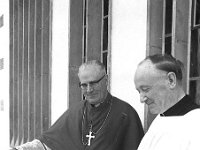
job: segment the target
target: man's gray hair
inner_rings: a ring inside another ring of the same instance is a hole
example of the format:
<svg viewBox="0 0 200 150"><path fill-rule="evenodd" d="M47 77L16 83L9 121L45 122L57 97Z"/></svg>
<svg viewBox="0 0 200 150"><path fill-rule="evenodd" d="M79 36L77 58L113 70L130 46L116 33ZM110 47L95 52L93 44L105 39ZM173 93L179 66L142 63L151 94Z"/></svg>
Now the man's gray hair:
<svg viewBox="0 0 200 150"><path fill-rule="evenodd" d="M79 70L78 75L79 75L81 71L90 66L97 66L95 67L99 68L99 70L102 74L106 74L106 70L104 64L98 60L92 60L88 61L82 64L79 68Z"/></svg>

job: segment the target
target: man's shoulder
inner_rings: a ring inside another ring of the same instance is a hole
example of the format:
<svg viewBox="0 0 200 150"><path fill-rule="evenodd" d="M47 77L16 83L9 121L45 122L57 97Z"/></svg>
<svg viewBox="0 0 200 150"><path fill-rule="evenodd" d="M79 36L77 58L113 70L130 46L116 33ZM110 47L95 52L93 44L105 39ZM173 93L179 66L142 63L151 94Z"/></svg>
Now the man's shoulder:
<svg viewBox="0 0 200 150"><path fill-rule="evenodd" d="M113 98L114 103L116 103L118 105L122 105L128 107L133 107L127 102L126 101L114 96L112 96Z"/></svg>
<svg viewBox="0 0 200 150"><path fill-rule="evenodd" d="M114 106L118 108L118 109L122 111L128 112L132 111L131 112L137 113L135 109L127 102L114 96L113 97L113 102Z"/></svg>

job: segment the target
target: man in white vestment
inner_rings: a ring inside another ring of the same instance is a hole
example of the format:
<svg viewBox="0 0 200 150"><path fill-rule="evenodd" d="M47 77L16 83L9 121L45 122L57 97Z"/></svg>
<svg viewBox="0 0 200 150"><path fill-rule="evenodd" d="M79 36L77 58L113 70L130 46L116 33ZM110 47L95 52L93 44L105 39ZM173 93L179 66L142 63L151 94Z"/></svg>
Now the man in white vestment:
<svg viewBox="0 0 200 150"><path fill-rule="evenodd" d="M139 146L138 150L200 150L200 111L199 107L190 96L185 93L182 86L182 73L183 65L180 61L169 55L155 54L157 55L149 56L142 61L137 67L134 79L135 85L140 95L140 100L148 105L149 111L153 114L158 114L152 123L149 129L143 138Z"/></svg>

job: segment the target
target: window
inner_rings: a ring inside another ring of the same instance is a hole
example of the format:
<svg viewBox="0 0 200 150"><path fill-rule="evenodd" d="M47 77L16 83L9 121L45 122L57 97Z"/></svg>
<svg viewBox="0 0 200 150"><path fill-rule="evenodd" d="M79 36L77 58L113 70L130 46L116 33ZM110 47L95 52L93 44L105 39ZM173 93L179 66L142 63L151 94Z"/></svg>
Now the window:
<svg viewBox="0 0 200 150"><path fill-rule="evenodd" d="M82 58L82 62L85 62L86 60L86 55L87 57L86 51L87 53L86 48L87 35L86 30L87 32L87 21L86 23L87 17L87 0L84 0L83 3L83 51Z"/></svg>
<svg viewBox="0 0 200 150"><path fill-rule="evenodd" d="M165 21L163 29L164 29L164 53L169 54L171 54L172 40L172 20L173 8L172 10L173 5L173 1L171 0L164 0L164 1L163 5L164 4L163 8L164 12L164 21Z"/></svg>
<svg viewBox="0 0 200 150"><path fill-rule="evenodd" d="M200 24L200 0L193 0L193 23L194 27L195 27L199 28Z"/></svg>
<svg viewBox="0 0 200 150"><path fill-rule="evenodd" d="M102 40L103 44L102 49L101 59L105 66L106 66L106 71L108 67L107 68L108 64L107 65L108 61L108 51L109 53L108 46L108 39L109 39L108 35L108 31L109 17L110 19L109 14L109 0L103 0L103 19L102 17L103 23L103 28L102 33L103 31Z"/></svg>
<svg viewBox="0 0 200 150"><path fill-rule="evenodd" d="M192 20L191 38L191 43L190 60L190 81L189 92L191 96L195 99L198 104L200 104L199 98L200 100L200 1L198 0L193 0L192 15L193 13Z"/></svg>
<svg viewBox="0 0 200 150"><path fill-rule="evenodd" d="M109 23L110 19L109 10L109 0L103 0L101 4L102 6L101 5L102 11L101 9L102 14L100 22L101 24L101 26L100 45L101 43L100 47L102 47L98 50L100 50L100 57L101 63L102 61L106 68L107 73L108 71L108 63L109 49ZM84 0L83 5L83 45L82 62L83 62L87 61L90 54L88 54L88 50L89 48L87 44L88 39L90 39L90 37L88 37L88 30L90 30L90 26L88 24L88 12L89 14L90 10L88 10L88 2L91 2L88 0Z"/></svg>
<svg viewBox="0 0 200 150"><path fill-rule="evenodd" d="M76 102L81 100L83 98L80 90L78 86L78 79L77 74L80 64L89 60L95 60L93 59L99 60L105 65L108 76L110 76L110 48L110 14L110 0L75 0L77 1L70 0L70 32L69 67L69 106ZM110 84L108 80L108 91L110 88Z"/></svg>

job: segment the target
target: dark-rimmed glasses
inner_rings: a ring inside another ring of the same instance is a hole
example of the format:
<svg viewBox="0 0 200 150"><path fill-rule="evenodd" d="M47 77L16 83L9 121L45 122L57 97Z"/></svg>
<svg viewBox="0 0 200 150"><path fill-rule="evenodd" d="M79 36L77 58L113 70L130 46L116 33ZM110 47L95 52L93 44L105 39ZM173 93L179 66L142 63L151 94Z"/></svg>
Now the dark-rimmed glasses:
<svg viewBox="0 0 200 150"><path fill-rule="evenodd" d="M93 87L97 85L105 76L104 74L99 80L91 81L87 83L83 83L79 82L79 87L82 89L86 89L88 86L89 84L91 88L92 87Z"/></svg>

